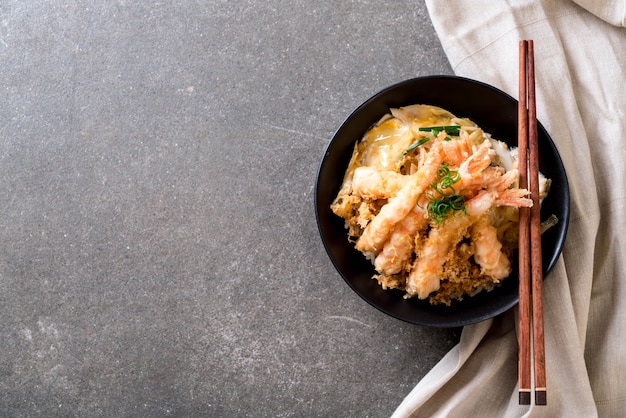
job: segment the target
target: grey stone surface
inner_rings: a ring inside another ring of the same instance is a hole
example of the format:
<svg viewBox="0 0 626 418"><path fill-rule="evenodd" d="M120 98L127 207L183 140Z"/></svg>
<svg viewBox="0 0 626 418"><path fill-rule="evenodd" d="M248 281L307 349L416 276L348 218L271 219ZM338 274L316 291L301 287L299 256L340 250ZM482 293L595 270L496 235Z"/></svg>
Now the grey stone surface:
<svg viewBox="0 0 626 418"><path fill-rule="evenodd" d="M313 209L313 188L318 163L333 132L355 106L385 86L414 76L452 73L421 1L260 1L92 2L66 1L30 2L6 0L0 3L0 398L1 417L80 416L152 417L165 416L388 417L413 386L458 340L458 330L438 330L407 324L381 314L357 297L334 270L319 239Z"/></svg>

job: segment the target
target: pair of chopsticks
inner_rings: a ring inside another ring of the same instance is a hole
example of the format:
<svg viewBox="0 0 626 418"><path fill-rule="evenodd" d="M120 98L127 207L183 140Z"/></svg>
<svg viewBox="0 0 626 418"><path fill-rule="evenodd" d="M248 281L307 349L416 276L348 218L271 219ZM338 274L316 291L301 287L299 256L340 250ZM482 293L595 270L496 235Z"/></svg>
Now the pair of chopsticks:
<svg viewBox="0 0 626 418"><path fill-rule="evenodd" d="M534 46L532 40L521 40L519 46L519 96L518 119L518 155L519 187L529 189L533 204L531 208L520 208L519 215L519 331L519 405L531 405L531 363L534 363L534 388L536 405L547 405L543 311L543 280L541 246L537 132L534 60Z"/></svg>

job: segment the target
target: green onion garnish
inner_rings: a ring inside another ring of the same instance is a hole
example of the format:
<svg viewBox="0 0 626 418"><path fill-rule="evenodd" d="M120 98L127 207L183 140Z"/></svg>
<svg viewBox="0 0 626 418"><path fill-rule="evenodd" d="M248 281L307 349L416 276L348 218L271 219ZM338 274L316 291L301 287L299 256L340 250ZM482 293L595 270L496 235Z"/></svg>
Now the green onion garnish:
<svg viewBox="0 0 626 418"><path fill-rule="evenodd" d="M437 172L436 181L429 183L436 193L426 193L429 200L427 208L430 217L437 224L443 221L450 213L462 211L465 215L464 196L457 195L453 185L461 180L460 174L458 172L451 170L445 165L441 165Z"/></svg>
<svg viewBox="0 0 626 418"><path fill-rule="evenodd" d="M405 152L405 154L406 154L429 141L430 139L429 137L425 137L413 143L409 146Z"/></svg>
<svg viewBox="0 0 626 418"><path fill-rule="evenodd" d="M459 136L461 127L457 125L447 125L443 126L421 127L417 129L420 131L429 132L436 136L442 131L444 131L448 134L454 136Z"/></svg>

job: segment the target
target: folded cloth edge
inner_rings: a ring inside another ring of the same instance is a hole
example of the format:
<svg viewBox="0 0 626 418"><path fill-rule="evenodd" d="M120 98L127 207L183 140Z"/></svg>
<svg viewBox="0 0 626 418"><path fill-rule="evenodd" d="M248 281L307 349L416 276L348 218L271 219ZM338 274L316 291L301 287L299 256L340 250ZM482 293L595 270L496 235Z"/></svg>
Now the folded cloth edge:
<svg viewBox="0 0 626 418"><path fill-rule="evenodd" d="M626 27L626 0L572 0L576 3L601 19L615 26Z"/></svg>

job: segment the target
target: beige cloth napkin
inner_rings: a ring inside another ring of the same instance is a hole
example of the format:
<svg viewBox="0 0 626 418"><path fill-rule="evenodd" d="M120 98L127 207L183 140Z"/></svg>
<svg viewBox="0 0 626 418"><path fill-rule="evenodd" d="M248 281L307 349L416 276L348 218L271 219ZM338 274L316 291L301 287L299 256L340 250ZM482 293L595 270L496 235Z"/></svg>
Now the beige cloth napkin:
<svg viewBox="0 0 626 418"><path fill-rule="evenodd" d="M571 417L626 417L626 55L625 2L549 0L426 0L432 20L456 74L487 82L517 97L518 69L518 43L520 39L534 39L537 80L538 117L553 138L564 162L570 184L571 216L568 234L562 255L544 283L548 406L518 406L516 308L490 321L464 327L459 343L423 378L395 411L394 417L516 417L520 416Z"/></svg>

